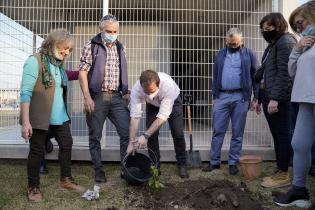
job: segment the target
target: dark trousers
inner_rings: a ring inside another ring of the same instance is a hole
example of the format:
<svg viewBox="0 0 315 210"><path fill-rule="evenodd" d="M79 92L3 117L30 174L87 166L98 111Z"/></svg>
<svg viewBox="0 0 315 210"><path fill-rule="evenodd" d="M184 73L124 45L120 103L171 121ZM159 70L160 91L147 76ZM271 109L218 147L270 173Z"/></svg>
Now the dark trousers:
<svg viewBox="0 0 315 210"><path fill-rule="evenodd" d="M27 165L28 181L28 187L38 187L40 182L39 169L40 171L40 163L44 156L44 147L45 141L47 134L47 130L33 129L33 134L30 140L30 149L28 157ZM67 177L71 177L71 153L73 141L72 136L70 130L70 125L68 121L62 125L50 125L50 128L54 134L57 142L59 146L59 150L58 157L60 165L60 177L62 178Z"/></svg>
<svg viewBox="0 0 315 210"><path fill-rule="evenodd" d="M268 114L268 105L270 100L264 90L260 90L260 98L262 102L263 106L263 111L269 126L271 133L273 137L275 152L276 156L277 168L282 171L287 171L289 166L291 151L292 151L291 146L291 137L290 114L290 102L286 101L282 102L282 101L278 102L278 109L279 111L273 114Z"/></svg>
<svg viewBox="0 0 315 210"><path fill-rule="evenodd" d="M102 155L100 141L102 137L103 127L105 121L107 117L114 125L117 131L120 138L120 156L122 161L126 153L127 148L129 141L129 128L130 114L128 109L123 99L121 94L118 92L109 93L107 92L102 92L102 94L93 98L95 105L95 111L86 115L87 124L89 129L89 148L92 160L93 165L95 170L98 171L103 169L102 160Z"/></svg>
<svg viewBox="0 0 315 210"><path fill-rule="evenodd" d="M172 112L169 117L168 121L173 139L176 156L177 163L179 166L186 165L186 148L184 134L184 128L183 123L184 123L182 102L179 96L175 101L173 107ZM152 134L148 140L148 148L152 150L155 154L158 162L159 167L160 156L159 145L158 135L159 137L159 130ZM156 115L157 115L159 111L159 107L157 107L147 103L146 106L146 126L148 129L156 119ZM154 156L149 149L149 156L154 160Z"/></svg>

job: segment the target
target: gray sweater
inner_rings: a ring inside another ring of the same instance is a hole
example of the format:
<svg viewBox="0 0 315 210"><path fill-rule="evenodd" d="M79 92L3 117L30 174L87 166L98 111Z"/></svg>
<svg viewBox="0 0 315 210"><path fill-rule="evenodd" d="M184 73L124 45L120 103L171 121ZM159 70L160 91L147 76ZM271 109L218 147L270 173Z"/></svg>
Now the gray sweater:
<svg viewBox="0 0 315 210"><path fill-rule="evenodd" d="M315 103L315 44L307 50L300 50L295 47L292 51L289 58L288 66L288 70L291 77L295 77L291 97L291 101L301 103Z"/></svg>

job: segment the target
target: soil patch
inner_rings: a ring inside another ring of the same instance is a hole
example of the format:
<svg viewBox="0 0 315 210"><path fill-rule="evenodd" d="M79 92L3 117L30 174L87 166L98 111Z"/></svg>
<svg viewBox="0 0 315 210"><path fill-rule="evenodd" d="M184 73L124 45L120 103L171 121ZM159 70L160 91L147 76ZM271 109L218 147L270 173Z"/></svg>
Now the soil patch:
<svg viewBox="0 0 315 210"><path fill-rule="evenodd" d="M156 210L165 209L182 209L188 208L198 210L228 210L232 209L251 210L258 210L263 209L258 201L252 199L250 194L247 190L245 183L242 183L238 186L226 180L222 181L198 180L187 181L173 184L168 184L158 192L152 193L147 186L140 187L140 190L136 190L134 193L142 191L141 193L146 198L136 206L146 209ZM130 196L130 192L127 192Z"/></svg>

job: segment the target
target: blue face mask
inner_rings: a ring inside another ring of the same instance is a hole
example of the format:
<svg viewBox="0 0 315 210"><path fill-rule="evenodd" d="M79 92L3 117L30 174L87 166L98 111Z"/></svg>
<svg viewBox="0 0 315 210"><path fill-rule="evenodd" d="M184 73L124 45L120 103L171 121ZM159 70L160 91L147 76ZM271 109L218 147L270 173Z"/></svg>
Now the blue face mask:
<svg viewBox="0 0 315 210"><path fill-rule="evenodd" d="M315 32L312 26L309 24L306 28L301 34L303 37L306 36L311 35L315 35Z"/></svg>
<svg viewBox="0 0 315 210"><path fill-rule="evenodd" d="M113 35L106 33L102 33L102 38L106 43L110 43L110 44L116 41L117 37L117 34Z"/></svg>

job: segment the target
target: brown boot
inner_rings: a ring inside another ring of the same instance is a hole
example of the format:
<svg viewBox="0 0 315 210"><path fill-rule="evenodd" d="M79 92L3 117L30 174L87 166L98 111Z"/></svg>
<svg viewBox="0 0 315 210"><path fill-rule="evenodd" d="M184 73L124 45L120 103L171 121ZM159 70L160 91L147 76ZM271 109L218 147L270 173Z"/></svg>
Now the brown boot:
<svg viewBox="0 0 315 210"><path fill-rule="evenodd" d="M280 171L270 178L264 180L261 184L261 186L268 188L274 188L283 187L291 185L291 181L290 179L289 172Z"/></svg>
<svg viewBox="0 0 315 210"><path fill-rule="evenodd" d="M269 180L273 179L271 178L274 177L280 172L282 172L278 169L276 170L275 170L273 175L269 176L263 177L262 181L263 179L263 183L264 182L268 180Z"/></svg>
<svg viewBox="0 0 315 210"><path fill-rule="evenodd" d="M42 194L39 188L37 187L29 187L28 190L27 195L28 193L28 200L32 202L40 202L44 199L43 198Z"/></svg>
<svg viewBox="0 0 315 210"><path fill-rule="evenodd" d="M73 179L72 177L65 177L60 180L60 187L64 189L71 190L76 192L81 193L85 191L85 188L81 186L76 184Z"/></svg>

